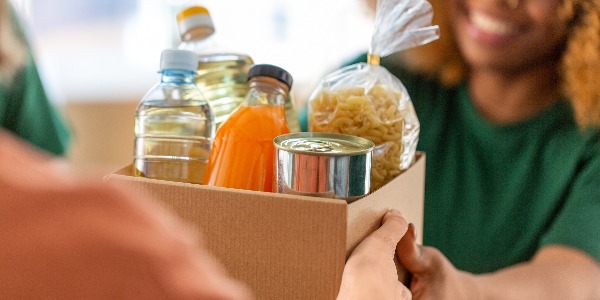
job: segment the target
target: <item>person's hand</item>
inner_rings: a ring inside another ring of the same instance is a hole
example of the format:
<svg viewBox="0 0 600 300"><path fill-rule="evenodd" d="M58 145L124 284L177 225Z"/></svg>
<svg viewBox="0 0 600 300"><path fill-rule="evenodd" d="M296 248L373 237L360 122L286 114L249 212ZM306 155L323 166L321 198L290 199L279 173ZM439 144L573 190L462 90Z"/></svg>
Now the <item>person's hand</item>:
<svg viewBox="0 0 600 300"><path fill-rule="evenodd" d="M384 215L383 219L382 226L362 241L354 250L346 263L342 277L340 291L337 298L339 300L356 299L377 299L381 300L390 299L398 300L407 299L411 299L411 292L399 281L397 270L394 261L395 251L396 247L402 236L406 233L408 226L406 221L399 211L395 210L390 210Z"/></svg>
<svg viewBox="0 0 600 300"><path fill-rule="evenodd" d="M410 224L407 232L402 238L397 248L397 254L402 265L411 273L412 277L410 285L410 289L414 299L422 300L423 299L477 299L478 290L474 281L474 275L456 269L448 259L438 250L432 247L421 246L416 244L416 233L414 225Z"/></svg>

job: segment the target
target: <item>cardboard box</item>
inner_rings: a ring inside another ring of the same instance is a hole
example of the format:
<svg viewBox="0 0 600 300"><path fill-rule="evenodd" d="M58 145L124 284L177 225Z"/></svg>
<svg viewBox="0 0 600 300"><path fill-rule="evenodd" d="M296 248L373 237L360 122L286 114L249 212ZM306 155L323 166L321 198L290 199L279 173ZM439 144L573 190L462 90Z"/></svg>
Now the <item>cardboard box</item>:
<svg viewBox="0 0 600 300"><path fill-rule="evenodd" d="M230 189L133 177L131 165L106 177L106 181L124 183L159 200L200 231L207 247L223 264L231 276L245 283L251 288L257 299L335 299L341 282L341 277L346 259L361 240L380 226L381 218L388 209L397 208L422 232L423 214L425 155L419 153L412 167L382 188L367 196L349 204L342 200Z"/></svg>

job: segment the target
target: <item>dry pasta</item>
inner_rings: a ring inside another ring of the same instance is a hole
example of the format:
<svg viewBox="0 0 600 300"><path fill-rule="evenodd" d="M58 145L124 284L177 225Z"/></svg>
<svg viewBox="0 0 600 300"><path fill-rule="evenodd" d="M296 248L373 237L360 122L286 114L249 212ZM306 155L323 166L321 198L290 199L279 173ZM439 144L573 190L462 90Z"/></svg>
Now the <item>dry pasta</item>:
<svg viewBox="0 0 600 300"><path fill-rule="evenodd" d="M401 157L403 150L402 135L403 137L404 119L399 105L404 95L399 91L379 84L373 87L365 94L365 89L360 87L344 88L333 90L322 90L310 101L309 116L309 130L316 132L327 132L348 134L370 139L376 146L373 152L371 183L371 191L379 188L401 173Z"/></svg>

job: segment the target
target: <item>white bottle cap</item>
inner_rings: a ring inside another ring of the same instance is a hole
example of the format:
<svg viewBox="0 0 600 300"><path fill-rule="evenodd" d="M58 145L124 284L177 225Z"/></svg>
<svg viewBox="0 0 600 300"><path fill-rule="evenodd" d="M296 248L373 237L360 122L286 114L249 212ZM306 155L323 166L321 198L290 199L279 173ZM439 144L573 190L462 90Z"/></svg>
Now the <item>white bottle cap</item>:
<svg viewBox="0 0 600 300"><path fill-rule="evenodd" d="M198 64L198 57L196 53L191 51L186 50L174 49L166 49L161 52L160 69L161 71L167 69L176 69L183 70L196 71Z"/></svg>
<svg viewBox="0 0 600 300"><path fill-rule="evenodd" d="M206 8L201 6L192 6L185 9L178 13L176 17L180 36L184 41L184 37L190 32L195 29L203 29L204 37L212 35L215 31L211 16Z"/></svg>

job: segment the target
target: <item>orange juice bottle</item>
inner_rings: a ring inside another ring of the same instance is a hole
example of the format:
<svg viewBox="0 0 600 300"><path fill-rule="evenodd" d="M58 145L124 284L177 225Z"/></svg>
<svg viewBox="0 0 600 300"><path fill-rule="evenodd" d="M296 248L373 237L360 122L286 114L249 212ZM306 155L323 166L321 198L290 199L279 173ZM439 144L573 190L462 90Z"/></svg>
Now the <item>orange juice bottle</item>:
<svg viewBox="0 0 600 300"><path fill-rule="evenodd" d="M249 91L243 103L218 129L213 144L204 178L205 184L215 186L260 191L273 191L275 152L273 141L274 137L291 132L286 122L284 105L293 81L291 75L285 70L273 65L255 65L250 70L248 76Z"/></svg>

